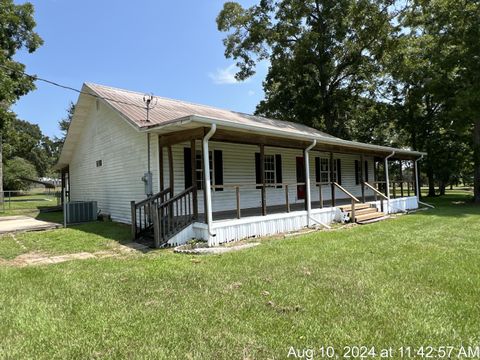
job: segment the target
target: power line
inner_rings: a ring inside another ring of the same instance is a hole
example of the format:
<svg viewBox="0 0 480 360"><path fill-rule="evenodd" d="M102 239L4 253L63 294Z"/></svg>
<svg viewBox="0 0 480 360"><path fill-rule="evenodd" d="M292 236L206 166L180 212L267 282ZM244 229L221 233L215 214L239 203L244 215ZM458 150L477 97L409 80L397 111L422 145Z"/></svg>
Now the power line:
<svg viewBox="0 0 480 360"><path fill-rule="evenodd" d="M99 99L101 99L121 104L135 107L140 108L145 110L147 107L127 102L106 97L105 97L87 92L65 85L47 79L41 78L35 75L32 75L20 70L14 69L0 63L0 67L10 71L15 72L22 75L30 78L35 81L40 81L57 87L76 92L77 93L87 95Z"/></svg>

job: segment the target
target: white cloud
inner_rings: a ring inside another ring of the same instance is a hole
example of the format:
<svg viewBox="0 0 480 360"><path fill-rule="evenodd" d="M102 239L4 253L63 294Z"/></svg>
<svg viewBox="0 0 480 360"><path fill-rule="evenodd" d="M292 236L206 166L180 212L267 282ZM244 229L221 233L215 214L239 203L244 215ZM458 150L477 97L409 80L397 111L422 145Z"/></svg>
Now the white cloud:
<svg viewBox="0 0 480 360"><path fill-rule="evenodd" d="M216 84L222 85L223 84L237 84L241 82L235 78L235 74L237 70L235 64L233 64L225 68L217 68L216 72L214 73L209 73L209 76L213 81Z"/></svg>

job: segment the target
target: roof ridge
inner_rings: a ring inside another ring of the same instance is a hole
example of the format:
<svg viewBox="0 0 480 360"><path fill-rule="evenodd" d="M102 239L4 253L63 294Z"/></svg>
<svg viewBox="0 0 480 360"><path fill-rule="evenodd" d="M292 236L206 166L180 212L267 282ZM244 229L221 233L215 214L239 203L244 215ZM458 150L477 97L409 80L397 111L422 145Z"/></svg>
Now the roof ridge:
<svg viewBox="0 0 480 360"><path fill-rule="evenodd" d="M182 103L211 109L224 111L232 113L242 114L250 116L256 116L258 115L249 114L238 111L223 108L194 102L187 100L183 100L171 98L153 94L153 93L142 92L136 91L100 84L89 82L84 83L88 86L97 86L113 90L121 91L129 93L136 94L142 96L147 94L151 94L157 98L178 103ZM272 119L264 118L270 120L275 120L277 119ZM278 120L281 121L283 120Z"/></svg>

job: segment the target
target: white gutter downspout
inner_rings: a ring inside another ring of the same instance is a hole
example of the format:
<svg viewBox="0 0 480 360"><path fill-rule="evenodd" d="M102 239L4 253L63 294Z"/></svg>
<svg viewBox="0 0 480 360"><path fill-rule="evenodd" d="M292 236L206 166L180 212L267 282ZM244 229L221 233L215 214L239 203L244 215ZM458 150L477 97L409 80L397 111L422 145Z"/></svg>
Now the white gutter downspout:
<svg viewBox="0 0 480 360"><path fill-rule="evenodd" d="M420 201L420 189L419 176L418 165L417 163L423 159L424 155L421 155L420 158L416 159L414 163L415 169L416 178L415 181L416 189L417 201L418 203L431 208L435 208L433 205L425 203Z"/></svg>
<svg viewBox="0 0 480 360"><path fill-rule="evenodd" d="M310 172L309 151L316 146L317 142L316 140L313 140L312 144L305 149L304 151L305 173L305 185L306 189L307 207L307 227L311 227L311 221L315 222L326 228L330 229L331 227L315 219L311 215L311 193Z"/></svg>
<svg viewBox="0 0 480 360"><path fill-rule="evenodd" d="M208 242L208 246L212 246L212 242L210 238L216 236L212 230L212 224L213 220L212 211L211 185L210 171L209 154L209 147L208 140L213 136L216 131L216 124L212 124L210 129L203 139L202 143L203 147L204 181L205 192L206 210L206 217L208 229L209 237Z"/></svg>
<svg viewBox="0 0 480 360"><path fill-rule="evenodd" d="M384 162L386 178L386 185L387 195L388 201L387 199L388 207L388 212L390 212L390 185L389 176L388 159L395 155L395 151L392 152L392 153L385 158Z"/></svg>

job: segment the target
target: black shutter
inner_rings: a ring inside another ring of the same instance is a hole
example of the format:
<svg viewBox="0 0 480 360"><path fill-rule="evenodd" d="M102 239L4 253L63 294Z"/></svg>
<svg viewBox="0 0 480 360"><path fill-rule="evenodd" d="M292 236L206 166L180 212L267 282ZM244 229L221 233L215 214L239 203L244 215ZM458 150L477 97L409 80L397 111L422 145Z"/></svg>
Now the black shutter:
<svg viewBox="0 0 480 360"><path fill-rule="evenodd" d="M369 176L368 161L365 161L365 172L364 179L365 177L365 182L369 182Z"/></svg>
<svg viewBox="0 0 480 360"><path fill-rule="evenodd" d="M360 181L359 178L359 161L357 160L355 160L355 184L358 185L359 185Z"/></svg>
<svg viewBox="0 0 480 360"><path fill-rule="evenodd" d="M214 150L214 177L215 185L223 185L223 154L221 150ZM225 189L221 188L216 188L215 192L216 191L222 191Z"/></svg>
<svg viewBox="0 0 480 360"><path fill-rule="evenodd" d="M191 158L192 154L191 153L191 148L184 148L184 177L185 189L186 189L192 186L192 175Z"/></svg>
<svg viewBox="0 0 480 360"><path fill-rule="evenodd" d="M256 184L261 184L262 182L261 170L260 159L260 153L255 153L255 172ZM262 188L262 186L258 186L255 188L260 189Z"/></svg>
<svg viewBox="0 0 480 360"><path fill-rule="evenodd" d="M321 181L320 176L320 159L321 158L317 157L315 159L315 172L316 182L319 183Z"/></svg>
<svg viewBox="0 0 480 360"><path fill-rule="evenodd" d="M337 181L339 185L342 185L342 181L341 166L341 160L339 159L337 159Z"/></svg>
<svg viewBox="0 0 480 360"><path fill-rule="evenodd" d="M275 157L275 165L276 177L276 181L277 183L281 183L283 182L282 175L282 161L281 156L280 154L276 154ZM282 188L282 185L277 185L277 188Z"/></svg>

